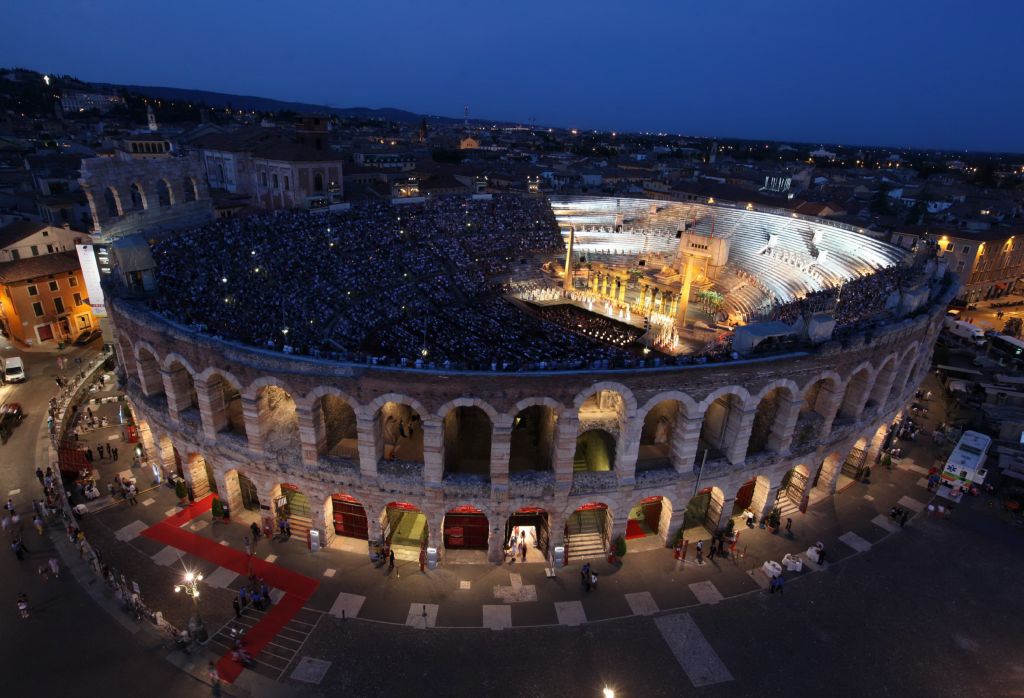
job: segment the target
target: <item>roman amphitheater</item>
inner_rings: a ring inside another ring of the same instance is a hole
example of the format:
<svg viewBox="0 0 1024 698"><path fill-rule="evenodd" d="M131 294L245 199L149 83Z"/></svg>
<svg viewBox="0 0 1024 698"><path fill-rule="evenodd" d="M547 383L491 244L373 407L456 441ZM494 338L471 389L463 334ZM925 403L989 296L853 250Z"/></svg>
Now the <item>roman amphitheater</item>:
<svg viewBox="0 0 1024 698"><path fill-rule="evenodd" d="M154 298L113 293L107 305L117 333L116 347L148 458L187 479L196 497L214 489L236 515L287 517L296 533L316 528L326 540L357 551L384 539L402 556L436 548L439 559L500 561L514 531L531 531L530 559L548 558L560 546L571 560L601 554L620 534L638 548L671 544L680 529L716 529L749 511L759 519L778 505L784 517L845 486L864 464L873 464L886 429L925 376L945 305L956 289L941 263L924 253L910 255L845 226L737 204L584 197L534 199L530 245L515 243L518 223L496 231L495 208L514 204L481 201L431 213L430 204L395 204L327 219L304 213L238 219L183 233L179 246L154 244L159 290ZM436 257L360 269L351 278L325 279L332 266L311 259L347 247L336 268L408 252L401 243L420 215L431 224L454 217L465 238L415 238ZM302 239L300 254L289 255L271 237L251 245L243 226L289 229L290 246ZM365 254L340 235L373 215L380 231ZM229 240L230 249L197 251L207 234ZM312 289L314 276L325 289L321 298L297 298L299 284ZM217 320L222 305L234 307L233 322ZM293 231L315 227L315 243ZM719 301L697 306L697 295Z"/></svg>

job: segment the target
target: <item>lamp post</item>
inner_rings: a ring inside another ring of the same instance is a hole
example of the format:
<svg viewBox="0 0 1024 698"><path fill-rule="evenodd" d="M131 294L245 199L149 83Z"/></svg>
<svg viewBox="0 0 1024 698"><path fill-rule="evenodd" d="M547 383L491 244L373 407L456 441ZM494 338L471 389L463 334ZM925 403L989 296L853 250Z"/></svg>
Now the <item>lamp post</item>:
<svg viewBox="0 0 1024 698"><path fill-rule="evenodd" d="M178 593L183 592L192 599L194 610L194 617L193 622L190 622L190 631L198 642L203 643L207 642L208 636L199 613L198 600L200 593L198 585L203 578L202 573L194 573L190 571L186 571L182 583L174 585L174 591Z"/></svg>

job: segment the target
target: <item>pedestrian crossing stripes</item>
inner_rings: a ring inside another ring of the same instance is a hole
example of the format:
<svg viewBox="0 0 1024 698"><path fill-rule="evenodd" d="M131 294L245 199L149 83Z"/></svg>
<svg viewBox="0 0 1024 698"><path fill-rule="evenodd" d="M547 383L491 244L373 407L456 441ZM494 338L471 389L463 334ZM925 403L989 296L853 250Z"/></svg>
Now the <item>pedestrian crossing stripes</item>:
<svg viewBox="0 0 1024 698"><path fill-rule="evenodd" d="M240 574L223 567L218 567L214 572L204 577L204 581L210 586L216 588L227 588Z"/></svg>
<svg viewBox="0 0 1024 698"><path fill-rule="evenodd" d="M896 503L919 514L925 507L925 503L909 496L903 496Z"/></svg>
<svg viewBox="0 0 1024 698"><path fill-rule="evenodd" d="M624 595L631 610L634 615L651 615L657 613L659 609L650 592L645 592L628 593Z"/></svg>
<svg viewBox="0 0 1024 698"><path fill-rule="evenodd" d="M115 536L119 541L126 542L133 540L139 536L142 532L148 528L147 524L139 520L136 520L115 532Z"/></svg>
<svg viewBox="0 0 1024 698"><path fill-rule="evenodd" d="M338 595L329 611L330 615L337 617L353 618L357 617L367 597L343 592Z"/></svg>
<svg viewBox="0 0 1024 698"><path fill-rule="evenodd" d="M853 532L847 532L840 536L839 535L839 540L851 548L858 552L865 552L871 548L871 543Z"/></svg>
<svg viewBox="0 0 1024 698"><path fill-rule="evenodd" d="M900 527L884 515L880 514L872 519L872 523L889 532L894 532L898 531Z"/></svg>
<svg viewBox="0 0 1024 698"><path fill-rule="evenodd" d="M564 625L573 626L580 625L586 622L586 616L581 601L564 601L562 602L555 602L555 609L559 624Z"/></svg>
<svg viewBox="0 0 1024 698"><path fill-rule="evenodd" d="M700 582L692 583L688 585L690 589L697 599L700 604L717 604L725 598L723 596L711 581L702 581Z"/></svg>
<svg viewBox="0 0 1024 698"><path fill-rule="evenodd" d="M484 605L482 609L483 627L493 630L501 630L512 627L511 607L506 605Z"/></svg>
<svg viewBox="0 0 1024 698"><path fill-rule="evenodd" d="M681 614L658 617L655 623L674 656L695 688L732 681L733 677L719 656L712 647L689 614Z"/></svg>
<svg viewBox="0 0 1024 698"><path fill-rule="evenodd" d="M412 603L410 607L406 622L406 625L421 629L432 628L436 626L436 622L438 610L438 605L434 604L430 604Z"/></svg>

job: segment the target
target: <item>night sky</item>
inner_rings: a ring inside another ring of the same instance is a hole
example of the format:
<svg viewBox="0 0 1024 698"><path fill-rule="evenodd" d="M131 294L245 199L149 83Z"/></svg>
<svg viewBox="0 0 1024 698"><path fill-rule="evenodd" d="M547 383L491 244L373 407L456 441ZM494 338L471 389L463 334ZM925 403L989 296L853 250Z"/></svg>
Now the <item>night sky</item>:
<svg viewBox="0 0 1024 698"><path fill-rule="evenodd" d="M420 113L460 116L467 103L472 116L557 126L815 142L1024 152L1024 50L1024 3L1017 0L826 0L621 2L548 0L543 2L373 1L296 2L16 0L3 4L4 36L0 46L0 65L25 67L98 81L204 89L340 106L397 107Z"/></svg>

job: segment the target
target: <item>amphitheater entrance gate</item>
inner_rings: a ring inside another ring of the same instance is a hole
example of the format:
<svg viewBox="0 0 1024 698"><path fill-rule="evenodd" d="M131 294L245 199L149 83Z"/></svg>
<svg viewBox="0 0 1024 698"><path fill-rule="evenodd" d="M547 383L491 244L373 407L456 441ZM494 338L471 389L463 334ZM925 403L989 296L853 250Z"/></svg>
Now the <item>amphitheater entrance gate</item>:
<svg viewBox="0 0 1024 698"><path fill-rule="evenodd" d="M292 530L292 534L301 540L305 540L309 530L312 526L312 508L308 496L304 493L295 484L283 483L280 486L281 495L275 499L275 506L277 518L287 520Z"/></svg>
<svg viewBox="0 0 1024 698"><path fill-rule="evenodd" d="M842 465L841 474L849 478L854 479L859 475L867 460L867 452L865 448L853 447Z"/></svg>
<svg viewBox="0 0 1024 698"><path fill-rule="evenodd" d="M519 509L508 518L505 529L504 548L510 552L521 542L527 542L527 562L541 562L546 561L549 547L550 531L547 511L539 508L530 507Z"/></svg>
<svg viewBox="0 0 1024 698"><path fill-rule="evenodd" d="M391 502L385 508L380 520L385 543L394 551L396 558L404 560L419 561L421 551L425 550L429 533L426 516L414 505L403 502Z"/></svg>
<svg viewBox="0 0 1024 698"><path fill-rule="evenodd" d="M756 485L756 480L753 478L743 484L737 492L734 501L732 516L741 516L750 506L752 502Z"/></svg>
<svg viewBox="0 0 1024 698"><path fill-rule="evenodd" d="M479 509L468 505L453 508L446 513L443 525L443 540L445 549L488 550L489 532L488 518Z"/></svg>
<svg viewBox="0 0 1024 698"><path fill-rule="evenodd" d="M349 495L341 493L336 493L331 496L333 512L332 516L334 529L336 535L363 540L368 540L368 522L365 509L359 501Z"/></svg>
<svg viewBox="0 0 1024 698"><path fill-rule="evenodd" d="M259 511L261 506L258 494L258 490L253 482L242 473L238 473L238 482L242 505L246 510Z"/></svg>
<svg viewBox="0 0 1024 698"><path fill-rule="evenodd" d="M607 549L609 536L611 528L610 517L610 512L606 504L593 502L580 507L569 516L565 528L565 542L567 562L603 556Z"/></svg>
<svg viewBox="0 0 1024 698"><path fill-rule="evenodd" d="M781 508L786 509L787 502L796 507L802 512L806 510L806 504L804 497L808 487L809 473L803 466L798 466L788 471L784 477L779 490L777 501Z"/></svg>
<svg viewBox="0 0 1024 698"><path fill-rule="evenodd" d="M652 496L644 499L631 509L628 516L625 537L628 540L640 539L659 535L663 505L663 498L659 496Z"/></svg>

